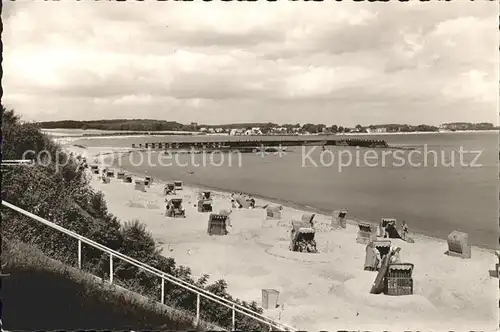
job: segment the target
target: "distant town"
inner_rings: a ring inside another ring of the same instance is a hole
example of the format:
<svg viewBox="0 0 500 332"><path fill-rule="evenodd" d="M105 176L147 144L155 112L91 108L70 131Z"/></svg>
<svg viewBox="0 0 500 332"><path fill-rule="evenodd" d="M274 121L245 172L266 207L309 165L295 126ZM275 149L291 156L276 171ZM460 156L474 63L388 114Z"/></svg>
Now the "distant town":
<svg viewBox="0 0 500 332"><path fill-rule="evenodd" d="M193 134L242 135L320 135L356 133L378 134L383 133L439 132L499 130L491 123L470 123L462 122L446 123L439 126L421 125L393 124L370 125L364 126L359 124L354 127L306 123L307 124L286 124L280 125L273 123L248 123L217 125L200 124L193 122L188 125L170 121L145 119L121 120L70 121L38 122L39 126L44 129L85 129L137 132L158 132L162 131L187 132Z"/></svg>
<svg viewBox="0 0 500 332"><path fill-rule="evenodd" d="M352 128L334 125L328 126L321 124L316 125L308 123L304 125L297 124L295 125L271 126L234 128L206 126L199 127L198 131L203 133L216 134L241 135L267 135L306 134L304 135L313 134L362 133L383 133L406 132L432 132L455 131L486 130L493 130L497 129L492 123L481 123L477 124L467 123L450 123L444 124L438 127L425 125L420 125L416 126L393 124L383 125L374 125L366 126L358 125Z"/></svg>

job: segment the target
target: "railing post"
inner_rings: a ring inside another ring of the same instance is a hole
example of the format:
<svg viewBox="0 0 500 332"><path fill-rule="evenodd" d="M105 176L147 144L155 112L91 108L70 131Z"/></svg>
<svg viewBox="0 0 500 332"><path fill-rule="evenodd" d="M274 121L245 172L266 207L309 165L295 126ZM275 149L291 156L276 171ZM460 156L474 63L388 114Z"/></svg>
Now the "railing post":
<svg viewBox="0 0 500 332"><path fill-rule="evenodd" d="M161 304L164 304L164 300L165 286L165 281L162 275L161 284Z"/></svg>
<svg viewBox="0 0 500 332"><path fill-rule="evenodd" d="M236 324L235 313L236 315L235 306L233 303L232 310L232 331L235 331L236 330L235 326L236 326L235 322Z"/></svg>
<svg viewBox="0 0 500 332"><path fill-rule="evenodd" d="M200 295L201 294L197 293L196 311L196 325L195 323L196 327L200 322Z"/></svg>
<svg viewBox="0 0 500 332"><path fill-rule="evenodd" d="M110 252L110 263L109 268L110 266L110 270L109 273L110 271L109 281L112 285L113 281L113 256Z"/></svg>
<svg viewBox="0 0 500 332"><path fill-rule="evenodd" d="M78 268L81 269L82 267L82 258L81 254L83 253L81 253L82 247L82 243L80 239L78 239Z"/></svg>

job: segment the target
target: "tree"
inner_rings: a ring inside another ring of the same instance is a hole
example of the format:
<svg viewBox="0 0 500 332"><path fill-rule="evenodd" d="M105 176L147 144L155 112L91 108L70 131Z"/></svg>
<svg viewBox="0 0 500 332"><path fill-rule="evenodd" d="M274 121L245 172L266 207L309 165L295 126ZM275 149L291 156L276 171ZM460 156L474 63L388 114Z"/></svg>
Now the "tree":
<svg viewBox="0 0 500 332"><path fill-rule="evenodd" d="M406 124L402 126L401 129L402 132L409 132L411 131L411 127L408 125Z"/></svg>
<svg viewBox="0 0 500 332"><path fill-rule="evenodd" d="M345 132L344 131L344 127L343 126L339 126L338 128L338 132L341 133Z"/></svg>
<svg viewBox="0 0 500 332"><path fill-rule="evenodd" d="M330 128L330 130L334 133L338 132L338 126L336 125L332 125Z"/></svg>
<svg viewBox="0 0 500 332"><path fill-rule="evenodd" d="M317 133L318 131L316 130L318 130L317 126L311 123L306 123L308 124L304 124L301 129L301 132L306 133L304 132L313 133Z"/></svg>
<svg viewBox="0 0 500 332"><path fill-rule="evenodd" d="M43 150L48 150L51 154L52 160L55 160L55 152L54 145L46 136L41 133L39 126L33 123L21 123L19 116L15 115L13 110L7 111L2 105L2 158L6 160L11 159L22 159L25 152L29 150L34 150L36 154Z"/></svg>
<svg viewBox="0 0 500 332"><path fill-rule="evenodd" d="M438 131L438 128L434 126L431 126L422 124L417 126L417 130L421 132L433 132Z"/></svg>
<svg viewBox="0 0 500 332"><path fill-rule="evenodd" d="M363 129L363 125L362 127L359 123L358 125L356 125L355 129L356 127L357 131L361 131Z"/></svg>

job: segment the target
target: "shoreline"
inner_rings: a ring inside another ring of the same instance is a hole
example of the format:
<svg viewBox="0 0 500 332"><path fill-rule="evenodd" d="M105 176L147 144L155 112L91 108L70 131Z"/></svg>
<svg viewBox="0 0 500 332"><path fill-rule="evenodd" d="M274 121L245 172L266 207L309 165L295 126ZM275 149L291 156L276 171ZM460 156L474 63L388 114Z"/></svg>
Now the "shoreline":
<svg viewBox="0 0 500 332"><path fill-rule="evenodd" d="M207 214L197 212L196 201L198 192L210 186L193 185L185 181L183 190L177 193L184 201L187 217L179 219L164 217L164 183L176 180L168 177L154 178L151 186L145 192L134 190L134 186L115 179L104 185L99 176L87 173L90 187L103 193L109 211L123 223L136 218L144 224L165 256L173 258L179 266L189 267L193 276L209 275L211 280L226 280L228 293L246 301L262 301L261 289L275 289L280 292L279 301L285 309L265 309L264 314L301 330L340 330L344 329L383 330L379 321L388 318L387 310L391 311L390 325L395 330L447 330L464 331L480 327L483 331L495 326L496 313L493 309L497 302L498 279L487 276L489 270L493 270L497 261L494 251L472 245L472 259L461 259L445 255L447 241L415 233L409 233L416 243L410 243L397 239L390 239L393 244L403 249L402 261L415 264L413 296L390 296L368 294L376 273L363 270L366 246L356 243L357 219L347 216L347 228L342 230L330 230L331 214L318 213L315 218L316 238L319 252L315 254L290 252L288 248L290 221L299 219L310 210L288 202L278 202L284 207L281 220L267 220L265 209L234 209L229 234L221 237L207 235ZM212 193L215 212L230 207L229 199L231 191L215 189ZM134 181L150 174L138 171L129 171L111 164L104 156L96 157L101 166L124 171L132 176ZM100 154L99 148L84 149L70 145L68 149L76 155L87 156L87 161ZM257 206L277 202L254 195Z"/></svg>
<svg viewBox="0 0 500 332"><path fill-rule="evenodd" d="M323 210L311 206L303 205L295 202L284 200L280 200L275 198L254 194L249 192L244 194L250 195L261 203L260 205L270 204L271 205L281 205L285 207L305 213L315 213L317 217L332 218L333 213L329 215ZM230 195L237 192L218 187L210 186L197 183L183 181L183 187L196 191L209 190L221 196L229 198ZM446 239L441 238L416 232L410 232L409 235L416 241L419 239L433 241L443 243L447 243ZM349 210L346 219L347 223L356 227L358 222L379 225L378 221L367 220L359 219L354 216L349 215ZM486 246L472 245L470 246L481 251L494 253L498 249L485 247ZM138 178L144 178L148 173L134 172L127 171L123 169L126 172ZM168 182L174 181L174 178L170 181L153 178L154 183L160 183L164 185ZM335 213L343 209L338 207L331 210ZM115 171L119 168L113 168Z"/></svg>
<svg viewBox="0 0 500 332"><path fill-rule="evenodd" d="M317 217L330 218L337 212L345 208L339 207L332 208L330 213L322 209L286 200L282 200L268 196L255 194L250 192L245 192L253 197L262 203L261 205L269 204L274 205L280 205L304 213L315 213ZM143 178L149 174L137 170L131 171L117 165L116 156L119 154L125 155L136 151L135 149L125 148L108 148L103 150L106 152L100 152L92 158L99 160L100 156L106 156L113 155L114 164L107 166L116 171L121 170L137 178ZM210 190L218 195L229 199L230 195L238 192L220 187L207 185L194 181L189 181L183 180L184 187L195 191ZM447 239L417 232L411 232L410 235L415 240L420 239L443 243L447 243ZM380 221L360 219L350 214L348 210L347 218L347 222L353 226L357 226L358 222L378 225ZM474 248L493 253L499 248L491 248L486 246L476 245L470 245ZM153 177L154 183L160 183L163 185L176 179L165 180Z"/></svg>
<svg viewBox="0 0 500 332"><path fill-rule="evenodd" d="M346 135L346 136L351 135L366 135L370 136L371 135L375 136L386 135L413 135L411 134L417 135L424 134L422 135L429 134L448 134L469 133L485 133L496 132L496 133L500 132L500 129L494 129L490 130L469 130L453 131L449 131L427 132L396 132L374 133L351 133L335 134L339 136Z"/></svg>

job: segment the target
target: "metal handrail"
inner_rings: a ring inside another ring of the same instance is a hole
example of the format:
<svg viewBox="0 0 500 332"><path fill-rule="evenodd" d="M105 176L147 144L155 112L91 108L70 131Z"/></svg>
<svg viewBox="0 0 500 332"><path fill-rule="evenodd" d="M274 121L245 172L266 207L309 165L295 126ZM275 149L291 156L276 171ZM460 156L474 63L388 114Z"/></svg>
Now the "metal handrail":
<svg viewBox="0 0 500 332"><path fill-rule="evenodd" d="M1 162L1 166L18 166L30 164L34 161L33 160L27 159L22 159L20 160L2 160Z"/></svg>
<svg viewBox="0 0 500 332"><path fill-rule="evenodd" d="M81 243L83 242L96 248L110 255L110 283L113 283L113 257L116 257L161 278L162 279L161 296L161 303L164 304L164 282L166 280L185 289L197 294L196 317L196 324L200 319L200 296L229 308L233 311L232 320L233 331L235 328L235 311L257 321L265 324L272 328L276 328L282 331L297 331L296 329L279 322L277 322L270 318L254 312L247 308L237 303L214 294L164 272L102 245L76 233L36 215L3 200L2 205L68 235L78 240L78 267L81 268Z"/></svg>

